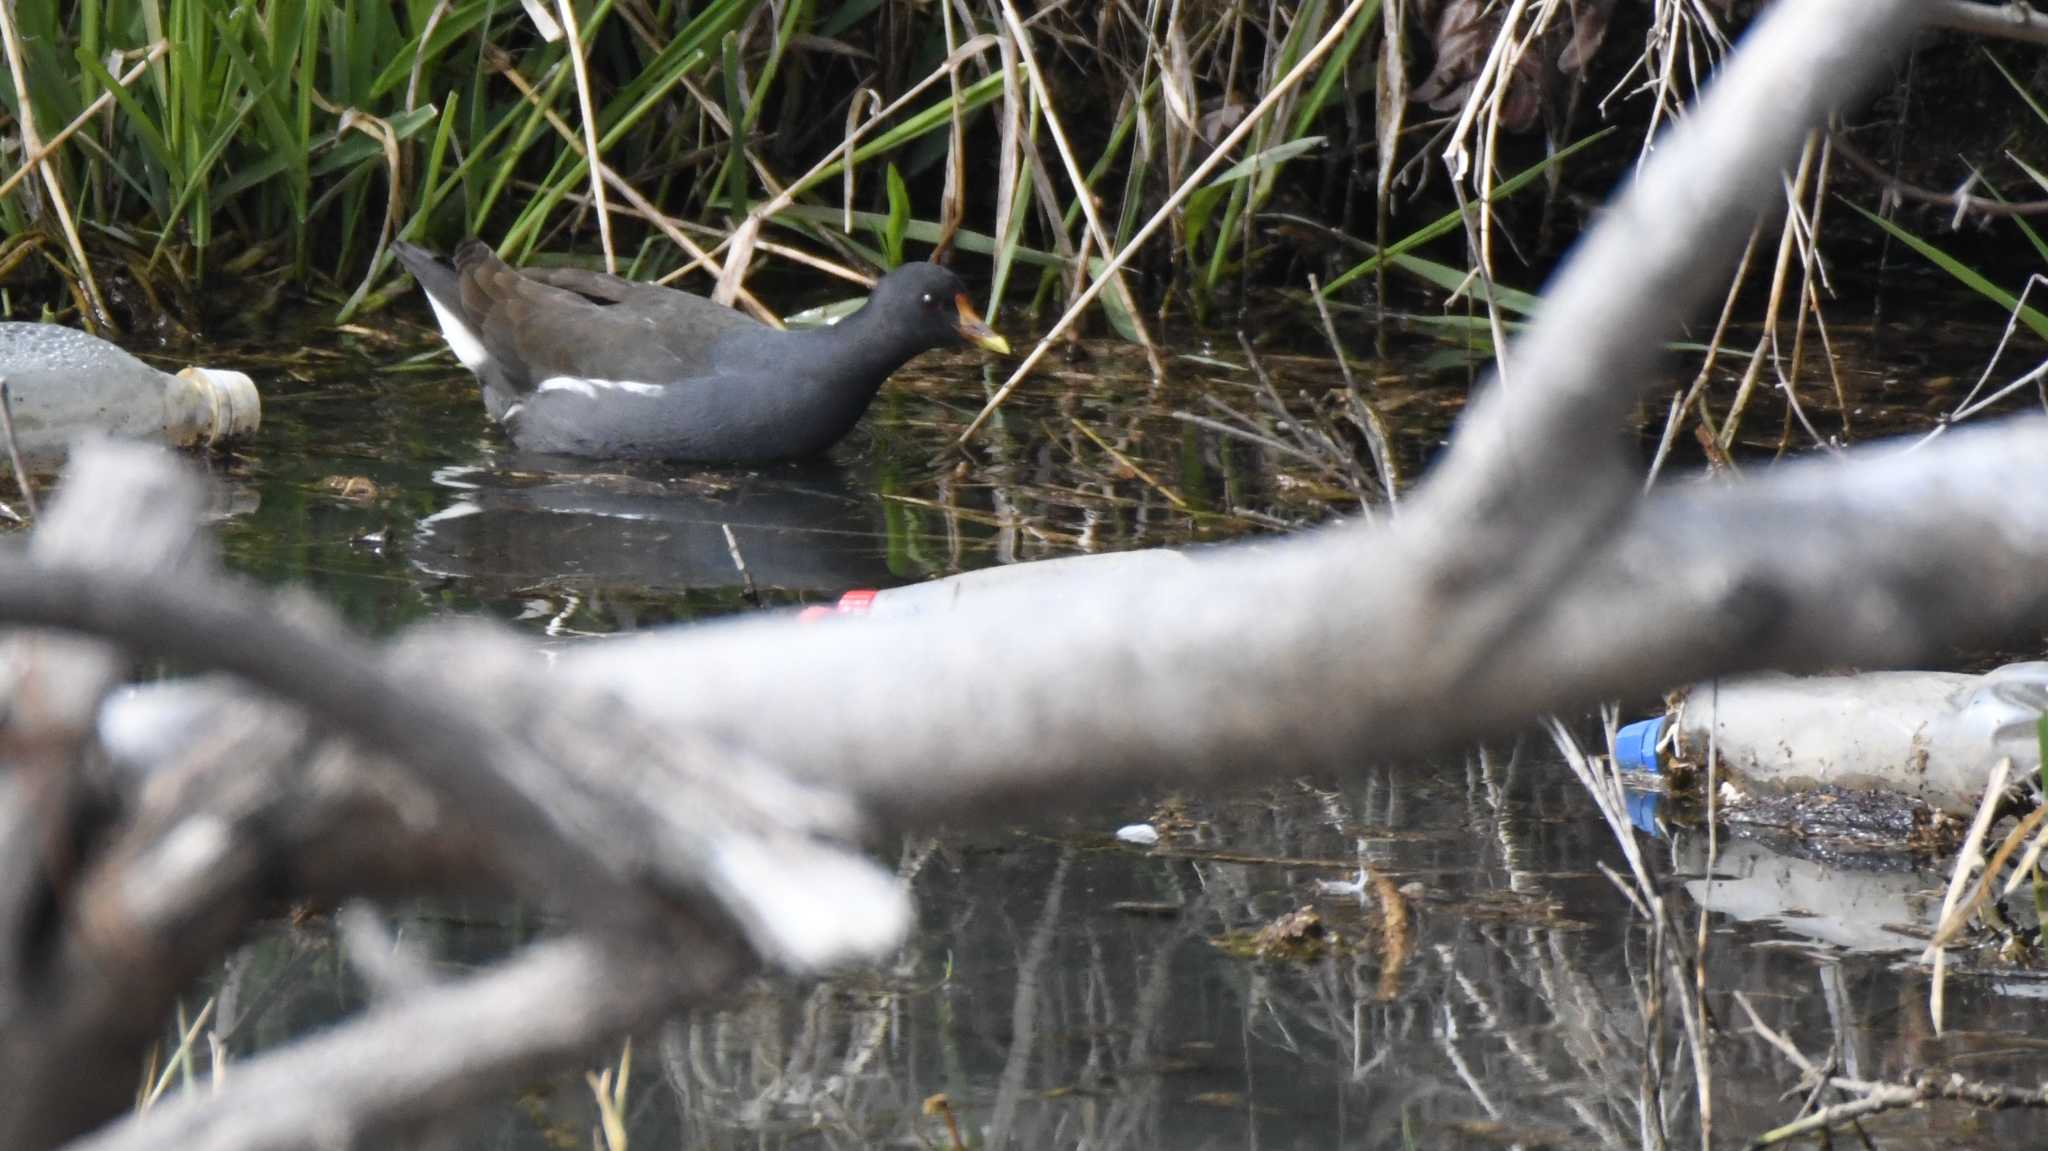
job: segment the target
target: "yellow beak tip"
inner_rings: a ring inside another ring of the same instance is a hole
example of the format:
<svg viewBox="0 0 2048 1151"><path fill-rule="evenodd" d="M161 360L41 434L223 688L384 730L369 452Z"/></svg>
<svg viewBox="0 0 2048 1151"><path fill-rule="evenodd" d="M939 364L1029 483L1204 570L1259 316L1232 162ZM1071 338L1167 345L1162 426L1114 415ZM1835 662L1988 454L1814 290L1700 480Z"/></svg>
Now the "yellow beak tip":
<svg viewBox="0 0 2048 1151"><path fill-rule="evenodd" d="M985 350L998 354L1005 355L1009 354L1011 349L1006 339L999 334L991 332L990 334L980 337L975 341L977 345Z"/></svg>

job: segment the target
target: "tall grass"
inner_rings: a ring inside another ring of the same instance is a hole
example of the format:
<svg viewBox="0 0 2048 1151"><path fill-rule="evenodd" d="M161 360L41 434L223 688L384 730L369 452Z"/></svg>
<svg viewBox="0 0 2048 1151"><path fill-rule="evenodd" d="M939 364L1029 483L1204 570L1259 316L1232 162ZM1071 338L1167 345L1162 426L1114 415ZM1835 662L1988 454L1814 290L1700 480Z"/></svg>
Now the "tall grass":
<svg viewBox="0 0 2048 1151"><path fill-rule="evenodd" d="M17 0L4 104L26 163L0 196L0 274L13 289L40 276L45 297L89 325L116 324L102 280L121 280L128 319L149 320L140 303L253 282L285 283L326 301L345 320L402 292L387 252L393 238L444 245L468 232L490 237L510 259L573 258L648 278L703 274L721 297L755 307L746 279L761 267L790 259L854 279L942 244L990 261L990 307L1063 305L1116 265L1100 304L1111 328L1143 343L1162 303L1180 297L1199 317L1258 278L1351 280L1332 253L1303 256L1268 211L1278 195L1344 228L1355 153L1376 147L1370 105L1391 21L1342 0L1180 0L1028 11L1008 0L200 0ZM1349 11L1354 17L1314 72L1261 115L1221 169L1190 190L1179 187L1230 126ZM1154 207L1176 191L1189 192L1159 250L1116 261Z"/></svg>

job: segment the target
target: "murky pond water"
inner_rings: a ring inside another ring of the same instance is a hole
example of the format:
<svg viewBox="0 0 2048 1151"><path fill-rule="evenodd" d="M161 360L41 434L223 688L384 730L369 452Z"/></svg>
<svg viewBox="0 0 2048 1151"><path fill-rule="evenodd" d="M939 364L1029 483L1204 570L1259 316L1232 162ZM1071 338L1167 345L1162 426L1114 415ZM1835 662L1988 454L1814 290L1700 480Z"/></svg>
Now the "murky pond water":
<svg viewBox="0 0 2048 1151"><path fill-rule="evenodd" d="M1643 996L1654 962L1644 929L1600 868L1624 866L1612 836L1546 743L1432 763L1362 768L1334 790L1299 784L1086 813L1059 825L899 845L921 909L921 929L893 966L815 987L762 986L726 1009L648 1025L634 1045L628 1111L632 1148L951 1146L946 1108L970 1147L1697 1147L1699 1081L1668 1010L1653 1022ZM1237 348L1184 348L1179 380L1154 389L1136 359L1102 348L1020 392L969 455L946 451L991 385L977 360L933 357L897 379L830 464L735 471L582 465L521 457L486 426L472 384L418 328L396 323L252 369L266 390L262 438L219 466L233 496L221 533L231 564L266 579L304 581L365 628L383 632L439 612L486 612L558 645L996 564L1260 533L1321 516L1344 488L1311 465L1174 413L1229 422L1204 394L1251 413L1260 393ZM1923 971L1910 961L1945 877L1905 861L1817 862L1742 839L1725 844L1711 883L1697 836L1641 840L1682 923L1706 915L1714 1145L1737 1145L1797 1112L1799 1073L1750 1029L1735 992L1812 1058L1873 1080L1927 1069L2030 1084L2048 1078L2048 986L2016 976L1971 976L1950 984L1948 1034L1931 1032ZM362 993L320 915L275 927L207 983L231 1059L279 1043L359 1007ZM530 1149L589 1147L596 1113L587 1084L568 1077L534 1087L480 1120L469 1146ZM485 961L549 928L518 908L437 906L401 910L404 934L453 970ZM1415 475L1449 426L1466 373L1378 375L1404 474ZM1870 1137L1886 1148L2038 1145L2038 1118L1936 1109L1868 1120ZM1925 416L1925 392L1899 392L1876 370L1851 377L1861 411ZM1289 402L1339 383L1332 364L1277 355L1266 364ZM1144 820L1165 832L1153 849L1117 844L1112 830ZM1364 870L1365 895L1327 888Z"/></svg>

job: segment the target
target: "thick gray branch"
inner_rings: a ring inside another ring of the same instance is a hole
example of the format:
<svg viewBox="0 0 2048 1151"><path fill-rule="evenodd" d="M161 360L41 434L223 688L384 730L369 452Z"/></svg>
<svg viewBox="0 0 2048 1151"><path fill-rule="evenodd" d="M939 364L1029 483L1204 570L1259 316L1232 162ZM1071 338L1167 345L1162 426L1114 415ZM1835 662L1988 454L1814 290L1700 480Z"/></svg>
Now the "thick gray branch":
<svg viewBox="0 0 2048 1151"><path fill-rule="evenodd" d="M895 821L1014 817L1017 797L1070 802L1106 785L1268 776L1274 765L1328 767L1450 743L1613 694L1765 663L1904 659L1936 641L2048 617L2034 573L2048 560L2048 509L2000 497L2048 486L2048 438L2038 426L1948 442L1911 460L1804 466L1738 490L1686 489L1641 504L1617 436L1659 345L1712 289L1805 135L1876 73L1923 9L1916 0L1781 0L1752 31L1701 109L1663 141L1638 180L1555 281L1535 326L1510 356L1510 386L1489 388L1475 403L1446 462L1394 526L1337 530L1208 561L1183 576L1148 583L1100 575L1057 588L993 593L947 617L802 628L783 620L733 624L580 653L562 662L568 692L614 688L697 758L779 767L859 798ZM577 755L571 738L520 723L545 697L476 691L452 714L417 661L397 665L339 637L297 633L275 652L208 642L263 617L262 606L78 573L77 586L48 586L49 568L0 561L0 618L73 627L241 674L420 767L427 787L448 803L479 797L478 819L502 845L537 835L545 852L502 860L528 885L632 905L647 839L617 852L587 838L589 776L572 779L569 815L540 804L548 758ZM692 979L666 982L635 957L564 942L462 986L436 989L242 1068L219 1104L183 1103L89 1145L229 1148L333 1145L432 1118L728 977L746 957L736 947L708 950ZM820 803L814 790L777 783L775 793ZM1945 569L1972 573L1968 588L1941 580Z"/></svg>
<svg viewBox="0 0 2048 1151"><path fill-rule="evenodd" d="M1738 486L1684 487L1649 499L1545 602L1514 605L1519 623L1449 695L1425 673L1435 636L1505 612L1511 591L1480 583L1461 602L1418 589L1411 558L1438 528L1411 516L1391 530L1349 529L1207 560L1178 578L1079 575L1052 588L993 590L942 618L847 620L810 628L753 621L613 644L560 661L563 675L603 677L643 710L693 732L710 731L847 788L896 824L950 818L1013 819L1019 798L1072 803L1089 793L1141 784L1267 778L1277 755L1293 767L1326 769L1453 745L1555 712L1711 675L1765 667L1810 668L1839 663L1898 664L1943 653L1948 642L2005 641L2048 621L2048 505L2013 493L2048 490L2048 424L2029 420L1946 437L1911 455L1880 444L1841 461L1808 461Z"/></svg>

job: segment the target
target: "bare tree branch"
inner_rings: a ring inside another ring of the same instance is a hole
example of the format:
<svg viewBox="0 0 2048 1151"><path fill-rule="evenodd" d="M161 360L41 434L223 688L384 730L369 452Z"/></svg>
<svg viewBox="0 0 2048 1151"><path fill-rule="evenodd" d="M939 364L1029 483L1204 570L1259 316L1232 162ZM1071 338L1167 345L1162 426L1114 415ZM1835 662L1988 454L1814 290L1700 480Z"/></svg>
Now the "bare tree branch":
<svg viewBox="0 0 2048 1151"><path fill-rule="evenodd" d="M2048 43L2048 17L2023 0L2014 0L2001 4L1974 2L1970 0L1931 0L1927 17L1929 24L1999 38L2035 43Z"/></svg>
<svg viewBox="0 0 2048 1151"><path fill-rule="evenodd" d="M843 620L809 631L756 621L616 643L561 659L561 674L603 678L643 713L692 732L707 732L846 788L892 825L966 818L1013 819L1020 800L1063 803L1143 784L1266 778L1276 748L1300 769L1341 770L1361 759L1438 749L1603 700L1744 669L1900 664L1945 653L1950 642L2003 641L2048 619L2048 588L2037 577L2048 552L2048 508L2012 495L2048 486L2048 424L2026 419L1902 455L1893 443L1791 466L1736 487L1685 487L1645 501L1549 595L1525 603L1511 586L1418 587L1410 562L1436 524L1338 532L1197 562L1184 577L1079 575L1050 588L991 589L944 618ZM1514 620L1474 668L1440 668L1434 639L1511 613Z"/></svg>
<svg viewBox="0 0 2048 1151"><path fill-rule="evenodd" d="M1107 786L1263 776L1274 766L1331 768L1454 742L1626 691L1761 665L1892 661L2048 618L2048 510L2002 496L2048 486L2048 434L2037 423L1949 438L1916 454L1797 465L1740 488L1677 488L1643 502L1620 432L1660 344L1708 296L1806 134L1872 78L1924 9L1919 0L1782 0L1759 22L1698 111L1662 141L1629 191L1560 274L1518 352L1514 390L1489 387L1467 413L1450 454L1397 522L1218 554L1169 579L1082 577L1069 586L996 591L946 617L800 627L785 619L716 626L573 654L541 678L502 632L484 625L435 630L387 654L269 598L218 581L204 588L62 552L0 557L0 623L65 628L245 679L304 713L249 705L237 762L267 765L237 777L199 747L146 780L147 798L89 844L91 865L43 906L9 895L1 923L39 962L0 969L0 1067L13 1091L0 1105L0 1146L42 1148L112 1113L81 1081L112 1083L177 986L257 915L263 883L285 875L294 890L374 895L378 880L431 874L436 884L492 883L569 907L587 935L541 946L473 980L416 991L338 1029L244 1064L220 1098L183 1100L112 1128L84 1147L315 1148L388 1137L432 1122L737 977L763 957L803 971L885 946L906 922L900 894L839 846L871 811L898 823L1015 818L1018 798L1072 803ZM0 844L17 859L34 821L10 772ZM364 819L344 825L307 795L335 778Z"/></svg>

